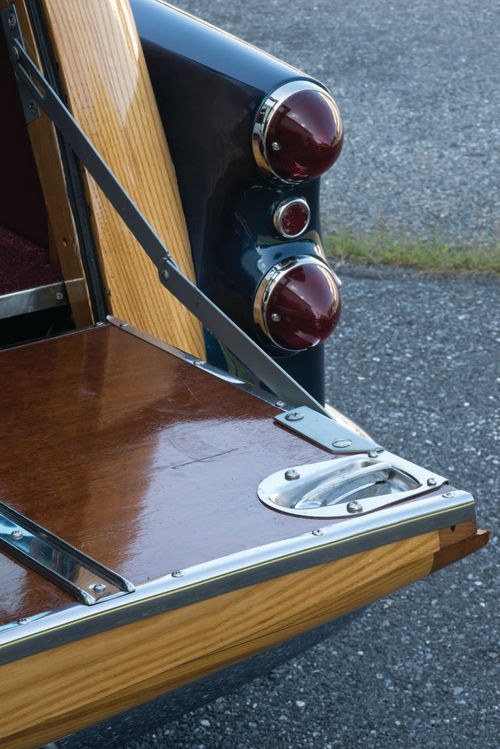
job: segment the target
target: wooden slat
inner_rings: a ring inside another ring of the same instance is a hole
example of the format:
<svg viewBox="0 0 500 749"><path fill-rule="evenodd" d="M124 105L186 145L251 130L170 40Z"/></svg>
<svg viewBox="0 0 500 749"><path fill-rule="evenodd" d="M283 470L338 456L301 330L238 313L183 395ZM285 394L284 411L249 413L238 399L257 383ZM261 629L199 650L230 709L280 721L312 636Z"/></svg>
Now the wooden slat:
<svg viewBox="0 0 500 749"><path fill-rule="evenodd" d="M84 274L76 230L66 191L66 184L55 129L47 115L41 109L41 116L27 126L47 210L49 226L50 251L52 264L58 269L65 281L82 278ZM68 283L67 291L76 327L81 328L86 327L92 323L92 313L88 294L82 294L82 288ZM31 26L28 17L24 0L18 0L16 7L27 51L40 67L41 65Z"/></svg>
<svg viewBox="0 0 500 749"><path fill-rule="evenodd" d="M128 0L86 0L83 4L62 0L43 0L42 4L57 61L72 113L97 149L169 249L183 272L193 281L194 275L188 237L175 174ZM199 357L205 356L201 324L162 287L158 280L157 271L91 178L85 175L89 201L104 281L113 314Z"/></svg>
<svg viewBox="0 0 500 749"><path fill-rule="evenodd" d="M0 735L4 749L17 749L34 746L61 736L215 671L387 594L428 574L439 546L439 532L433 532L252 586L123 627L120 631L108 632L9 664L0 668Z"/></svg>

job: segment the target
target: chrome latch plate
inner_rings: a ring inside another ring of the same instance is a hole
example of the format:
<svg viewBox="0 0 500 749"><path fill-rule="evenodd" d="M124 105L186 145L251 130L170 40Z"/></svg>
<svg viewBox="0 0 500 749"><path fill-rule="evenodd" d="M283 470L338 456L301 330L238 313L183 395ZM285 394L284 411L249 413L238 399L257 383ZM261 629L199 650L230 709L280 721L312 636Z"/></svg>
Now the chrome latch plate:
<svg viewBox="0 0 500 749"><path fill-rule="evenodd" d="M353 517L370 513L394 503L413 498L445 484L448 480L386 451L382 451L372 458L368 455L352 455L342 458L305 465L289 467L265 478L259 485L257 491L260 500L274 510L303 517L326 518L342 518Z"/></svg>

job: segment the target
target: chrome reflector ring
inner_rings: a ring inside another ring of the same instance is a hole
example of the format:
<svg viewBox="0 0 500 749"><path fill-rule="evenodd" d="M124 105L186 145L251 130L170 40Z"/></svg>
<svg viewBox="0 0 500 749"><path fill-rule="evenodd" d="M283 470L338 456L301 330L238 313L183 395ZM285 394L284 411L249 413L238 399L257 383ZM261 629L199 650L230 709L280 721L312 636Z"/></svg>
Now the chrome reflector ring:
<svg viewBox="0 0 500 749"><path fill-rule="evenodd" d="M273 224L278 233L285 238L295 238L301 235L308 227L310 219L310 208L307 202L304 198L294 198L281 202L275 209L273 216ZM283 220L287 211L294 206L300 206L304 208L307 214L307 218L302 228L298 232L292 233L286 231Z"/></svg>

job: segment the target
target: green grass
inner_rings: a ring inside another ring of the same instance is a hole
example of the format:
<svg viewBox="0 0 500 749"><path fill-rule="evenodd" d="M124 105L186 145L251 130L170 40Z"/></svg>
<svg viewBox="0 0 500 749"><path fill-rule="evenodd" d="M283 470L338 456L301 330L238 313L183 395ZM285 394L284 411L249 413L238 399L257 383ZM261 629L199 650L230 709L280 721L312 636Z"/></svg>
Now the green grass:
<svg viewBox="0 0 500 749"><path fill-rule="evenodd" d="M377 229L371 233L359 233L343 230L323 234L326 254L337 259L374 264L386 264L410 267L432 272L458 272L500 275L500 241L489 245L456 245L438 238L430 239L423 239L403 233L399 234L391 230Z"/></svg>

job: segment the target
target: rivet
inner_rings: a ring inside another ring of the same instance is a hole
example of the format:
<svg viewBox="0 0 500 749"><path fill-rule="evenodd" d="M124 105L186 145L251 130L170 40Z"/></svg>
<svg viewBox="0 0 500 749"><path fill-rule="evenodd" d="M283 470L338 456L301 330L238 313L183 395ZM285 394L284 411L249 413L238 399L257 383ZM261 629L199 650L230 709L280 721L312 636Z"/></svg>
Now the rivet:
<svg viewBox="0 0 500 749"><path fill-rule="evenodd" d="M24 534L22 530L16 530L18 529L14 530L13 530L10 535L15 540L19 540L23 538Z"/></svg>
<svg viewBox="0 0 500 749"><path fill-rule="evenodd" d="M100 327L105 325L106 324L102 321L98 321L97 323L96 321L96 326Z"/></svg>
<svg viewBox="0 0 500 749"><path fill-rule="evenodd" d="M279 400L274 404L279 408L284 408L285 406L285 405L284 401L280 400Z"/></svg>
<svg viewBox="0 0 500 749"><path fill-rule="evenodd" d="M296 480L300 478L300 475L296 470L292 469L288 469L285 473L285 479L290 481L292 480Z"/></svg>
<svg viewBox="0 0 500 749"><path fill-rule="evenodd" d="M312 535L317 536L324 535L324 532L320 529L315 529L312 531Z"/></svg>
<svg viewBox="0 0 500 749"><path fill-rule="evenodd" d="M280 144L277 141L273 141L271 145L272 149L275 151L279 151L281 148Z"/></svg>
<svg viewBox="0 0 500 749"><path fill-rule="evenodd" d="M427 479L427 485L430 486L436 486L437 484L437 480L433 477L431 477Z"/></svg>
<svg viewBox="0 0 500 749"><path fill-rule="evenodd" d="M90 586L93 591L97 593L102 593L106 591L106 587L107 586L102 583L95 583Z"/></svg>
<svg viewBox="0 0 500 749"><path fill-rule="evenodd" d="M13 45L11 48L11 55L13 62L18 62L20 58L20 54L19 51L16 46Z"/></svg>
<svg viewBox="0 0 500 749"><path fill-rule="evenodd" d="M341 439L334 441L332 444L333 447L340 448L345 448L349 447L352 443L352 441L348 439Z"/></svg>
<svg viewBox="0 0 500 749"><path fill-rule="evenodd" d="M161 272L161 277L162 275L163 280L167 281L169 277L169 273L166 269Z"/></svg>
<svg viewBox="0 0 500 749"><path fill-rule="evenodd" d="M303 419L304 418L303 414L300 413L296 411L291 412L285 415L285 419L289 421L298 421Z"/></svg>
<svg viewBox="0 0 500 749"><path fill-rule="evenodd" d="M454 491L448 491L450 492L446 492L441 495L445 498L450 498L454 496L455 496L456 492Z"/></svg>
<svg viewBox="0 0 500 749"><path fill-rule="evenodd" d="M378 456L378 451L374 450L370 450L368 453L368 457L373 458L379 457Z"/></svg>
<svg viewBox="0 0 500 749"><path fill-rule="evenodd" d="M16 27L17 22L16 17L14 13L10 13L8 17L8 28L12 30Z"/></svg>
<svg viewBox="0 0 500 749"><path fill-rule="evenodd" d="M124 328L129 327L129 323L125 322L121 322L120 324L120 328Z"/></svg>
<svg viewBox="0 0 500 749"><path fill-rule="evenodd" d="M33 100L31 100L28 105L28 107L30 111L32 114L36 114L37 112L37 106L35 101Z"/></svg>
<svg viewBox="0 0 500 749"><path fill-rule="evenodd" d="M363 511L363 507L362 506L359 502L354 500L348 503L347 502L346 508L348 512L353 514L362 512Z"/></svg>
<svg viewBox="0 0 500 749"><path fill-rule="evenodd" d="M172 576L172 577L177 578L183 577L184 573L182 570L175 570L171 572Z"/></svg>
<svg viewBox="0 0 500 749"><path fill-rule="evenodd" d="M275 312L271 314L271 320L274 322L280 322L281 320L281 315L278 313Z"/></svg>
<svg viewBox="0 0 500 749"><path fill-rule="evenodd" d="M56 300L58 301L62 301L64 298L64 294L61 292L57 292L56 295Z"/></svg>
<svg viewBox="0 0 500 749"><path fill-rule="evenodd" d="M30 619L27 617L23 617L17 620L17 624L22 626L30 623Z"/></svg>

